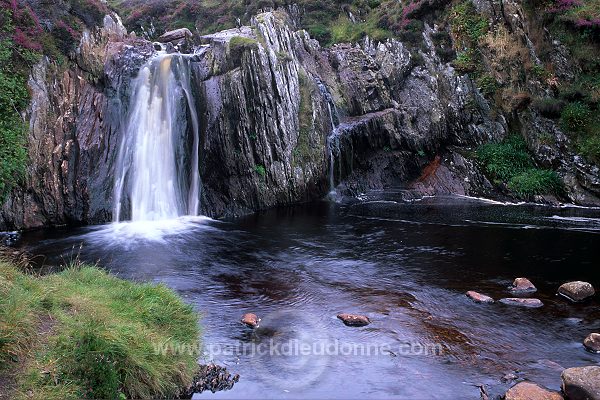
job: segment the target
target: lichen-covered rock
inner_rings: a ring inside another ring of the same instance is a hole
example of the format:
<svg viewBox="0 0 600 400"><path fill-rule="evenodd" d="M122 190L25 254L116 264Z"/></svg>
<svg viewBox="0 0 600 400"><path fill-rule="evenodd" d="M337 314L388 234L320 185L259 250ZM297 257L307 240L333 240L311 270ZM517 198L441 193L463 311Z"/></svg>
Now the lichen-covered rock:
<svg viewBox="0 0 600 400"><path fill-rule="evenodd" d="M600 367L596 366L572 368L564 370L561 376L562 380L562 389L564 393L569 400L600 400Z"/></svg>

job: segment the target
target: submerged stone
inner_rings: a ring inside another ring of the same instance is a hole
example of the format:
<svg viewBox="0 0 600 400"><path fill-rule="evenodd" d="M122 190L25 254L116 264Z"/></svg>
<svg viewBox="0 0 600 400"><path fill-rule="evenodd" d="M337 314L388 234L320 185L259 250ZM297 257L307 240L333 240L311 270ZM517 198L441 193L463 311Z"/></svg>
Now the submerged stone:
<svg viewBox="0 0 600 400"><path fill-rule="evenodd" d="M542 387L536 384L529 382L520 382L508 390L505 395L505 400L563 400L563 396L559 393Z"/></svg>
<svg viewBox="0 0 600 400"><path fill-rule="evenodd" d="M494 299L486 295L473 291L468 291L466 294L467 296L476 302L481 303L494 303Z"/></svg>
<svg viewBox="0 0 600 400"><path fill-rule="evenodd" d="M577 281L566 283L560 286L558 290L558 294L574 302L582 301L586 299L595 295L595 291L593 287L590 283L587 282Z"/></svg>
<svg viewBox="0 0 600 400"><path fill-rule="evenodd" d="M562 382L562 389L564 393L569 400L600 400L600 367L596 366L589 366L587 367L571 368L564 370L561 376Z"/></svg>
<svg viewBox="0 0 600 400"><path fill-rule="evenodd" d="M538 308L543 306L543 302L538 299L530 298L504 298L498 301L501 303L508 305L518 306L532 308Z"/></svg>
<svg viewBox="0 0 600 400"><path fill-rule="evenodd" d="M345 325L354 327L358 327L365 326L369 324L370 324L370 319L367 317L362 315L358 315L342 313L337 315L337 318L341 320Z"/></svg>

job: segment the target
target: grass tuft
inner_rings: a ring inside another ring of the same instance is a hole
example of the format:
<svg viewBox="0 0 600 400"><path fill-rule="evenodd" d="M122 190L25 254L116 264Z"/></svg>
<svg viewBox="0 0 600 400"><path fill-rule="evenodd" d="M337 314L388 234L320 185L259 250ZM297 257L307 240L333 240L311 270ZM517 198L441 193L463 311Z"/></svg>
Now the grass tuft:
<svg viewBox="0 0 600 400"><path fill-rule="evenodd" d="M497 184L506 183L508 188L519 197L527 198L539 194L560 194L562 190L562 183L558 175L553 171L536 168L522 137L518 135L511 135L502 142L485 144L477 149L477 157L483 163L485 171Z"/></svg>
<svg viewBox="0 0 600 400"><path fill-rule="evenodd" d="M3 261L0 265L0 359L14 366L19 365L25 369L18 383L16 398L58 398L70 399L85 398L117 399L122 398L161 398L177 396L180 390L190 384L198 366L195 352L162 351L166 343L182 345L189 349L197 348L199 337L197 316L189 305L184 304L174 292L162 285L140 284L122 280L96 268L84 266L69 268L61 273L40 277L27 276ZM50 332L40 332L40 321L45 319L52 321Z"/></svg>

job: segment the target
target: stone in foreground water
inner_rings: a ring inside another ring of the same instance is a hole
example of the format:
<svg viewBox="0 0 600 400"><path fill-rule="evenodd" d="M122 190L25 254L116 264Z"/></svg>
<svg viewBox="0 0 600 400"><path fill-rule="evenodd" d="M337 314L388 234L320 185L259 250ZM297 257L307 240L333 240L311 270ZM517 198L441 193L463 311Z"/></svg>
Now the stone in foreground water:
<svg viewBox="0 0 600 400"><path fill-rule="evenodd" d="M598 333L591 333L584 341L584 345L587 350L594 353L600 353L600 334Z"/></svg>
<svg viewBox="0 0 600 400"><path fill-rule="evenodd" d="M337 318L341 320L345 325L354 327L358 327L365 326L369 324L370 324L370 319L367 317L362 315L358 315L342 313L337 315Z"/></svg>
<svg viewBox="0 0 600 400"><path fill-rule="evenodd" d="M571 368L564 370L561 376L562 380L562 389L564 393L569 400L600 400L600 367L596 366L589 366L587 367Z"/></svg>
<svg viewBox="0 0 600 400"><path fill-rule="evenodd" d="M511 292L516 294L523 293L533 293L537 291L537 289L529 279L521 277L522 278L516 278L513 283L510 289Z"/></svg>
<svg viewBox="0 0 600 400"><path fill-rule="evenodd" d="M563 396L558 393L542 387L530 382L520 382L507 391L505 395L505 400L563 400Z"/></svg>
<svg viewBox="0 0 600 400"><path fill-rule="evenodd" d="M246 313L248 314L244 314L241 320L242 323L252 328L257 328L259 325L260 319L256 314L250 313Z"/></svg>
<svg viewBox="0 0 600 400"><path fill-rule="evenodd" d="M543 306L543 302L538 299L532 298L504 298L498 301L503 304L523 307L534 308L538 308Z"/></svg>
<svg viewBox="0 0 600 400"><path fill-rule="evenodd" d="M466 294L467 296L476 302L483 303L494 303L494 299L486 295L473 291L468 291Z"/></svg>
<svg viewBox="0 0 600 400"><path fill-rule="evenodd" d="M574 302L578 302L586 299L595 295L595 291L593 287L590 283L587 282L577 281L566 283L560 286L558 290L558 294L561 295Z"/></svg>

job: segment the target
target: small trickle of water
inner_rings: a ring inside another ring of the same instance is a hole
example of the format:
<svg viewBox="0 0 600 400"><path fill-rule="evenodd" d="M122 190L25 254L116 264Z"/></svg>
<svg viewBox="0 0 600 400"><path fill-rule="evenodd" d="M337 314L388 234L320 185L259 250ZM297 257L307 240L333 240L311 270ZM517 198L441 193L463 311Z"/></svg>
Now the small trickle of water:
<svg viewBox="0 0 600 400"><path fill-rule="evenodd" d="M327 139L327 147L329 158L329 193L328 197L332 199L336 198L337 194L336 192L335 175L335 155L340 153L339 143L338 126L339 116L334 102L330 92L324 84L319 82L318 85L321 93L327 102L331 125L331 132Z"/></svg>
<svg viewBox="0 0 600 400"><path fill-rule="evenodd" d="M123 220L122 212L130 205L131 221L155 221L173 219L186 215L193 216L198 215L200 182L199 173L199 125L191 90L191 71L189 55L161 53L141 68L138 76L132 85L133 89L126 129L120 149L116 170L114 219L116 223ZM188 138L188 132L192 133L193 139Z"/></svg>

